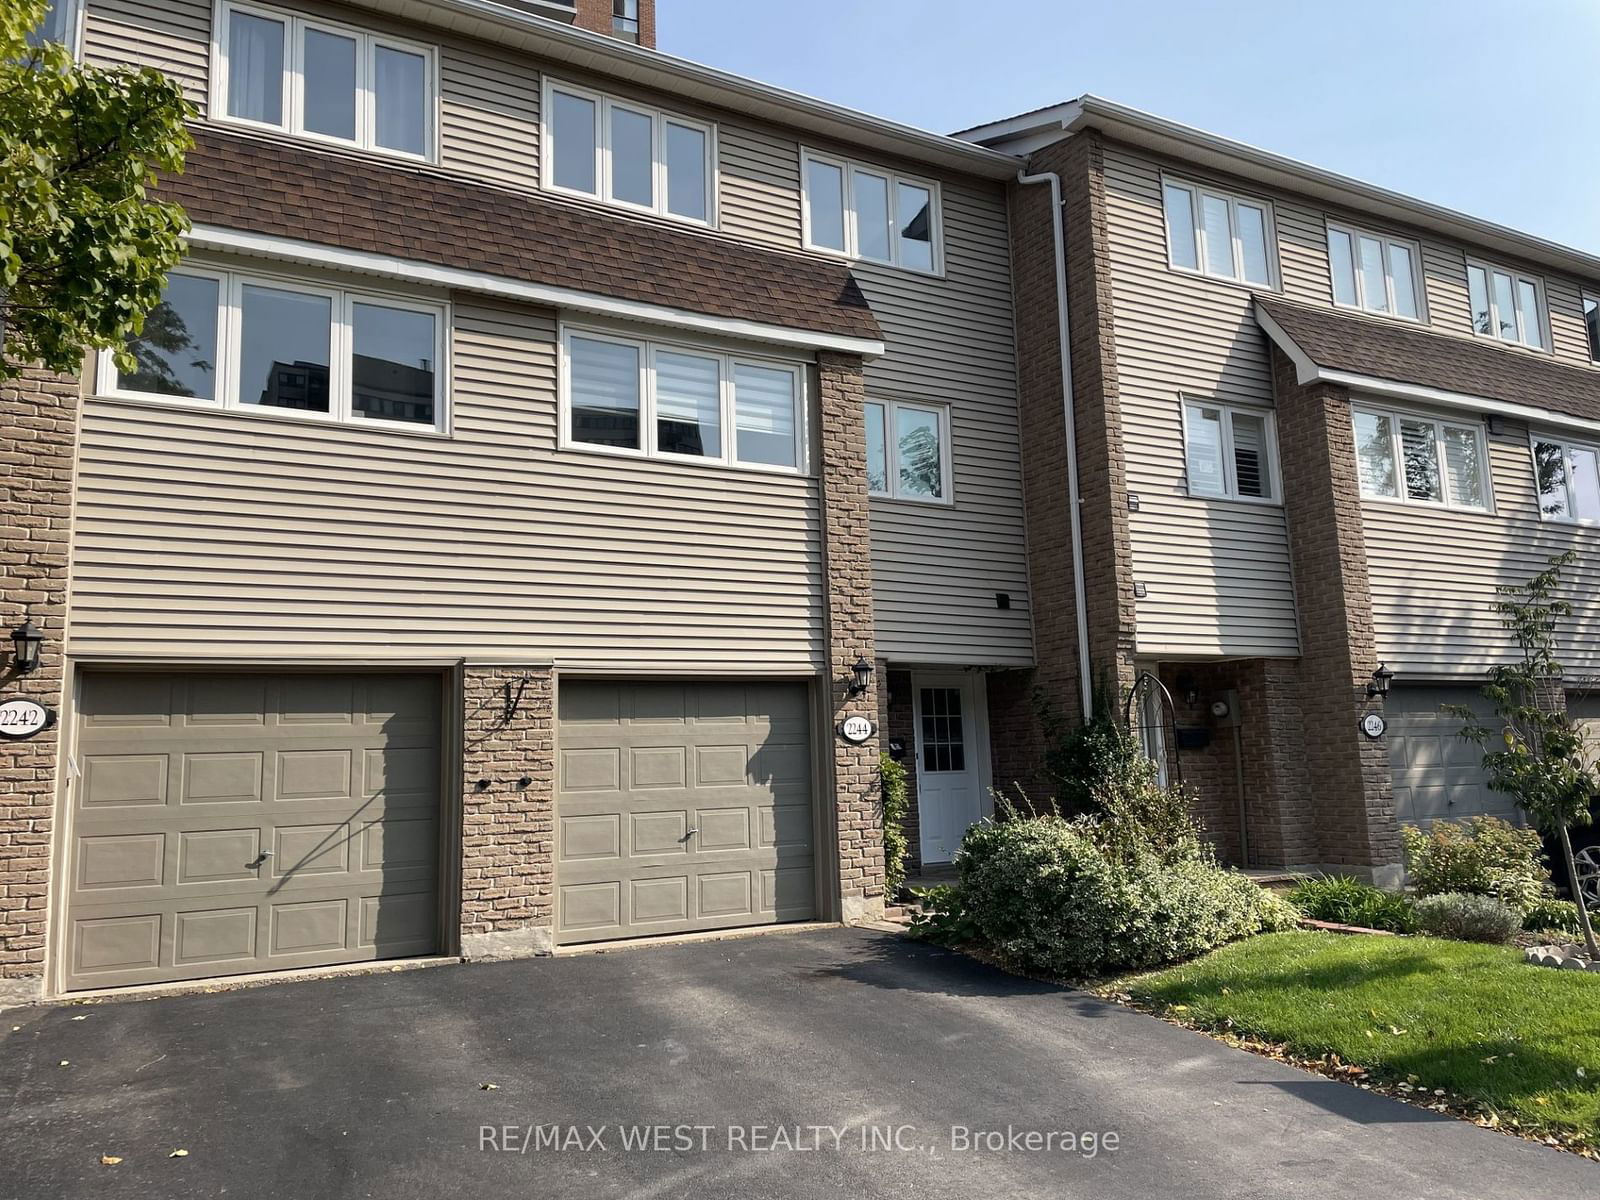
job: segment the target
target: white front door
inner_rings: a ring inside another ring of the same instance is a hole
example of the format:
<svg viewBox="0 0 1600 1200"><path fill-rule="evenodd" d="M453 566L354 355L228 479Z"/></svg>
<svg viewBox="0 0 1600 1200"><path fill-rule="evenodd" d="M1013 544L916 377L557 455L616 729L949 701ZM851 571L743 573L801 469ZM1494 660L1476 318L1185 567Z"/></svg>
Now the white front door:
<svg viewBox="0 0 1600 1200"><path fill-rule="evenodd" d="M918 674L913 677L917 764L917 789L922 862L950 863L968 827L987 813L987 737L979 737L984 723L982 678L969 673L946 675Z"/></svg>

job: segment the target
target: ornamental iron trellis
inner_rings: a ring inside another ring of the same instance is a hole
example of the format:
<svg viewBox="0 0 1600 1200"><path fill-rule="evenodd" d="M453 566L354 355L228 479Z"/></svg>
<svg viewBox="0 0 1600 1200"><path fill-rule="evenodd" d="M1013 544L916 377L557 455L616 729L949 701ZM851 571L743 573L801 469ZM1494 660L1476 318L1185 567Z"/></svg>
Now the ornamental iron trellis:
<svg viewBox="0 0 1600 1200"><path fill-rule="evenodd" d="M1147 670L1138 674L1124 701L1123 726L1137 736L1143 749L1156 764L1164 780L1169 766L1172 776L1170 782L1181 786L1183 782L1181 747L1177 731L1176 708L1172 695L1156 675Z"/></svg>

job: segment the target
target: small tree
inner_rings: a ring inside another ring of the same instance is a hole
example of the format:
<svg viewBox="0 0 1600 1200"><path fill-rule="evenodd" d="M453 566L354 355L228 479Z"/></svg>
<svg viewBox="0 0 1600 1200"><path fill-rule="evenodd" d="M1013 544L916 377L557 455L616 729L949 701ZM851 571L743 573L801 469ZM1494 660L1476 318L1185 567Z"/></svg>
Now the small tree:
<svg viewBox="0 0 1600 1200"><path fill-rule="evenodd" d="M1518 642L1520 661L1491 668L1482 693L1504 725L1498 735L1465 706L1447 706L1447 711L1464 719L1461 736L1485 748L1482 763L1492 786L1512 797L1540 829L1558 838L1577 907L1580 927L1591 959L1600 959L1593 926L1577 878L1568 827L1589 823L1600 782L1582 730L1547 697L1559 687L1562 669L1555 656L1558 621L1572 611L1569 603L1556 596L1562 570L1576 559L1576 551L1566 551L1523 585L1500 586L1494 608ZM1487 749L1496 735L1503 743L1504 749Z"/></svg>
<svg viewBox="0 0 1600 1200"><path fill-rule="evenodd" d="M177 263L188 223L180 207L148 196L158 171L181 171L184 153L192 143L184 121L195 112L177 85L152 68L99 68L77 64L61 43L30 44L29 35L44 19L47 0L9 0L0 6L0 379L15 377L27 362L65 373L80 368L84 346L115 349L125 370L135 367L123 344L160 302L165 273Z"/></svg>

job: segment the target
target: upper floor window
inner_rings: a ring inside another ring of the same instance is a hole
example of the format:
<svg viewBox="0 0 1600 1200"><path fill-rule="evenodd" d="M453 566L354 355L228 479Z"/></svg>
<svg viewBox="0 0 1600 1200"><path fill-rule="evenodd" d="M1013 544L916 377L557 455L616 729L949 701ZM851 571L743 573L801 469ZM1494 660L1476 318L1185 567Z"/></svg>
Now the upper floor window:
<svg viewBox="0 0 1600 1200"><path fill-rule="evenodd" d="M639 0L613 0L613 33L624 39L637 42L639 37Z"/></svg>
<svg viewBox="0 0 1600 1200"><path fill-rule="evenodd" d="M711 125L547 80L545 89L543 179L547 188L605 200L609 203L702 224L714 224L714 129Z"/></svg>
<svg viewBox="0 0 1600 1200"><path fill-rule="evenodd" d="M1421 312L1417 275L1419 252L1414 244L1331 224L1327 231L1334 299L1337 305L1416 320Z"/></svg>
<svg viewBox="0 0 1600 1200"><path fill-rule="evenodd" d="M1600 523L1600 450L1590 446L1539 437L1532 442L1541 516L1548 519L1586 523Z"/></svg>
<svg viewBox="0 0 1600 1200"><path fill-rule="evenodd" d="M1173 268L1264 287L1273 287L1272 247L1274 238L1271 210L1265 203L1231 195L1219 190L1169 179L1164 182L1163 191L1169 262Z"/></svg>
<svg viewBox="0 0 1600 1200"><path fill-rule="evenodd" d="M563 333L562 426L564 444L616 453L797 472L806 469L802 371L798 365L570 328Z"/></svg>
<svg viewBox="0 0 1600 1200"><path fill-rule="evenodd" d="M436 72L433 48L265 8L228 3L223 4L213 110L234 121L286 130L294 134L415 158L433 157Z"/></svg>
<svg viewBox="0 0 1600 1200"><path fill-rule="evenodd" d="M1352 411L1360 493L1365 498L1484 511L1489 507L1488 465L1482 426L1377 409L1357 408Z"/></svg>
<svg viewBox="0 0 1600 1200"><path fill-rule="evenodd" d="M353 423L444 430L445 402L441 365L446 324L443 306L364 292L190 266L169 273L161 302L147 317L142 331L127 341L137 365L131 373L119 370L109 355L102 355L98 388L105 395L178 399L231 409L284 410L308 417Z"/></svg>
<svg viewBox="0 0 1600 1200"><path fill-rule="evenodd" d="M1200 402L1184 403L1184 427L1188 489L1190 496L1272 501L1277 500L1275 437L1270 413Z"/></svg>
<svg viewBox="0 0 1600 1200"><path fill-rule="evenodd" d="M1600 363L1600 300L1588 293L1582 295L1582 306L1589 356L1592 362Z"/></svg>
<svg viewBox="0 0 1600 1200"><path fill-rule="evenodd" d="M1474 333L1540 350L1548 347L1541 284L1535 277L1480 263L1469 261L1466 265Z"/></svg>
<svg viewBox="0 0 1600 1200"><path fill-rule="evenodd" d="M870 495L890 498L947 503L951 497L948 408L939 406L897 401L869 401L864 405L868 486Z"/></svg>
<svg viewBox="0 0 1600 1200"><path fill-rule="evenodd" d="M941 270L940 194L937 184L806 151L802 156L804 245L808 248L930 273Z"/></svg>
<svg viewBox="0 0 1600 1200"><path fill-rule="evenodd" d="M28 45L41 46L46 42L58 42L76 55L82 11L82 0L48 0L44 18L36 28L26 35Z"/></svg>

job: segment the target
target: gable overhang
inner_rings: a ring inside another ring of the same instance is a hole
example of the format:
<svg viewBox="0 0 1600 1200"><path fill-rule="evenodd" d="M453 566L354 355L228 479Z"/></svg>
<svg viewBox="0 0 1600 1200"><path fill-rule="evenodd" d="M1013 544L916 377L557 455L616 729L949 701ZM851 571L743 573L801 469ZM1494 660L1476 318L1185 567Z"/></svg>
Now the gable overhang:
<svg viewBox="0 0 1600 1200"><path fill-rule="evenodd" d="M881 357L887 348L881 339L862 338L726 317L523 280L495 274L277 236L201 224L193 227L185 239L192 250L229 253L350 272L402 283L455 290L616 319L635 321L703 334L737 338L781 346L858 355L865 359Z"/></svg>

